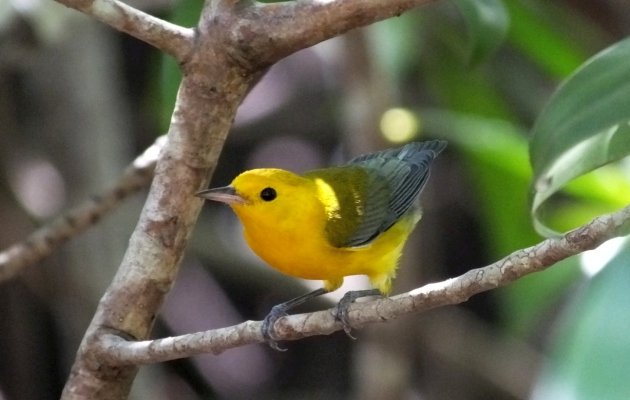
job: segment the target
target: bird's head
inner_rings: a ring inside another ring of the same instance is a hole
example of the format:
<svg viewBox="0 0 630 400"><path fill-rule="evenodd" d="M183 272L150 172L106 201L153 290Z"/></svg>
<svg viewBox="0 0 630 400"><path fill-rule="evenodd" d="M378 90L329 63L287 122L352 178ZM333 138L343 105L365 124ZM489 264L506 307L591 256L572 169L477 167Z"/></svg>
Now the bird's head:
<svg viewBox="0 0 630 400"><path fill-rule="evenodd" d="M257 219L280 219L290 218L296 208L301 208L308 200L310 184L308 180L288 171L277 169L255 169L244 172L235 178L230 185L198 192L197 196L206 199L226 203L232 208L243 221L250 218Z"/></svg>

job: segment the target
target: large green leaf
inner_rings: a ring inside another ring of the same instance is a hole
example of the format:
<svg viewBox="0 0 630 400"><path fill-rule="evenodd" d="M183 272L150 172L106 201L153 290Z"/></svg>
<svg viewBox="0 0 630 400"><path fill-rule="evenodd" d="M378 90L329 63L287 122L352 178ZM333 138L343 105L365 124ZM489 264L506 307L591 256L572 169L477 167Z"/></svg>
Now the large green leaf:
<svg viewBox="0 0 630 400"><path fill-rule="evenodd" d="M541 399L571 399L580 400L595 399L618 400L630 398L630 382L628 378L630 369L630 313L626 312L630 297L630 270L628 266L630 248L626 242L624 249L593 279L590 284L578 293L579 297L575 300L556 333L554 347L532 398L536 400Z"/></svg>
<svg viewBox="0 0 630 400"><path fill-rule="evenodd" d="M456 0L455 3L459 8L467 23L471 38L471 46L469 61L470 65L476 65L491 56L500 46L506 38L510 22L509 15L501 0Z"/></svg>
<svg viewBox="0 0 630 400"><path fill-rule="evenodd" d="M537 230L542 234L551 235L556 234L541 218L545 202L572 180L603 165L619 159L630 153L630 72L630 39L626 39L601 52L589 60L561 85L539 117L533 129L530 150L530 156L534 174L532 212Z"/></svg>

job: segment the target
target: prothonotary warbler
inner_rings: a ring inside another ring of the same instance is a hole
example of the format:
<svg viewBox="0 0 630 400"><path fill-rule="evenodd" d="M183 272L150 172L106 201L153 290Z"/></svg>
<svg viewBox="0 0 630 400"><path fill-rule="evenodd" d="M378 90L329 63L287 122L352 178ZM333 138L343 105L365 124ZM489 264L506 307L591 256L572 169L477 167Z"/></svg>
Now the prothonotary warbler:
<svg viewBox="0 0 630 400"><path fill-rule="evenodd" d="M374 289L347 292L337 307L337 318L343 323L345 331L350 334L347 309L356 298L373 295L388 295L405 242L421 216L418 198L428 179L432 162L447 144L444 140L413 142L402 147L359 156L344 165L310 171L300 175L280 169L256 169L243 172L228 186L201 191L197 195L203 198L228 204L243 224L245 239L254 252L271 266L285 274L306 279L323 280L324 287L275 306L263 322L263 336L273 348L280 349L272 338L273 324L290 309L312 298L335 290L341 286L344 277L352 275L367 275Z"/></svg>

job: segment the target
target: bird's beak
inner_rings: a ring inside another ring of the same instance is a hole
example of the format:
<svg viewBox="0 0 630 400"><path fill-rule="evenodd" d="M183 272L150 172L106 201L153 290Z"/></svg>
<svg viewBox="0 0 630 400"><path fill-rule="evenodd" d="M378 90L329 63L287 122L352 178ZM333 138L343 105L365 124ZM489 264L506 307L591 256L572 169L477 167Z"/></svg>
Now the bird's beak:
<svg viewBox="0 0 630 400"><path fill-rule="evenodd" d="M204 190L197 192L195 195L204 199L225 203L229 205L236 204L244 204L248 202L245 199L239 195L233 186L224 186L226 187L221 187Z"/></svg>

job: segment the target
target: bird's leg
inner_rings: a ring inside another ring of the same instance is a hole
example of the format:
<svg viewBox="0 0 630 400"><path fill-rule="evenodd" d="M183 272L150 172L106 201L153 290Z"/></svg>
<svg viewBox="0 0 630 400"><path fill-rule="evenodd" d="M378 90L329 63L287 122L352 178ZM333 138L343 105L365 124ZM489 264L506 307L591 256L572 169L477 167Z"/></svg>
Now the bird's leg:
<svg viewBox="0 0 630 400"><path fill-rule="evenodd" d="M268 315L264 318L261 329L263 337L269 346L274 349L280 351L286 351L286 349L279 346L273 337L274 331L274 325L277 320L287 315L287 312L291 309L302 304L311 299L327 293L329 292L324 288L320 288L313 291L287 301L274 306Z"/></svg>
<svg viewBox="0 0 630 400"><path fill-rule="evenodd" d="M349 317L348 309L351 304L355 302L358 298L370 296L382 296L381 292L377 289L368 289L364 290L350 291L345 293L335 308L335 318L342 323L344 331L350 338L355 339L351 331L352 328L348 319Z"/></svg>

